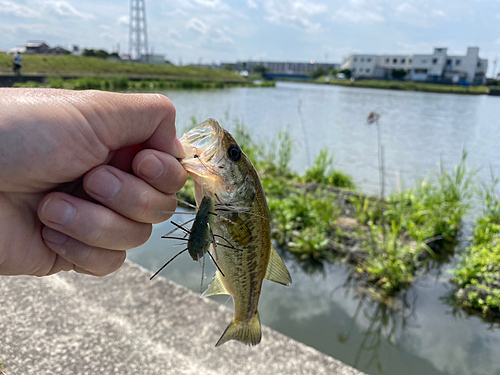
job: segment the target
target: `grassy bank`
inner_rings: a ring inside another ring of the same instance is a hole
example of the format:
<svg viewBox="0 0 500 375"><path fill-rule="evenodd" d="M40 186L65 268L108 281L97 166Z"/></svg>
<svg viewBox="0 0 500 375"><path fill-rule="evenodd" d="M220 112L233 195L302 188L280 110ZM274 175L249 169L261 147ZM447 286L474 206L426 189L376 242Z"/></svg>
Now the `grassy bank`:
<svg viewBox="0 0 500 375"><path fill-rule="evenodd" d="M488 94L489 90L487 86L482 85L476 86L465 87L454 85L450 85L426 83L403 81L391 81L367 79L352 81L346 80L330 80L327 84L355 87L386 89L409 91L431 92L440 93L473 94L472 95ZM325 76L319 78L314 82L318 83L325 83Z"/></svg>
<svg viewBox="0 0 500 375"><path fill-rule="evenodd" d="M280 132L274 141L260 144L255 142L250 132L238 123L228 128L257 169L265 191L272 217L272 237L282 250L295 257L304 264L341 261L347 263L352 273L364 288L380 299L385 300L408 288L418 273L428 269L430 262L448 260L450 249L456 241L473 192L473 173L466 168L466 154L464 153L462 162L452 171L441 170L416 184L415 188L402 190L381 200L358 193L351 177L334 167L334 160L327 150L321 151L310 168L301 175L294 173L289 166L294 146L293 141L287 132ZM191 187L187 187L182 196L188 199L193 196Z"/></svg>
<svg viewBox="0 0 500 375"><path fill-rule="evenodd" d="M102 77L125 76L129 78L135 78L148 77L148 79L169 80L178 80L187 79L204 81L223 82L246 82L246 78L240 77L235 71L219 70L215 70L208 68L198 68L186 66L160 65L119 62L113 62L98 58L90 57L80 57L71 55L57 56L33 55L23 55L23 59L22 74L27 75L32 74L54 76L81 76L94 77L98 76ZM12 73L13 56L4 53L0 53L0 73Z"/></svg>
<svg viewBox="0 0 500 375"><path fill-rule="evenodd" d="M13 87L38 87L59 88L79 90L91 89L116 91L131 90L171 89L201 89L220 88L240 86L257 87L275 87L275 82L264 81L256 84L256 83L244 81L244 82L229 83L221 81L204 81L189 79L184 79L176 81L158 80L149 80L131 81L125 76L111 77L113 78L97 77L85 77L73 79L63 79L59 77L49 77L45 83L30 81L23 83L16 83Z"/></svg>

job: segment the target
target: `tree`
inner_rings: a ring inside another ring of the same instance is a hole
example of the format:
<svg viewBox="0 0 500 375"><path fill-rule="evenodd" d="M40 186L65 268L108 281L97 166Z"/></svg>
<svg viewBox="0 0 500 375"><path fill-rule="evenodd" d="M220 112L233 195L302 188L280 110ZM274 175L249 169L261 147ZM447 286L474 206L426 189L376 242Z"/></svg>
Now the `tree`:
<svg viewBox="0 0 500 375"><path fill-rule="evenodd" d="M351 70L349 69L344 69L339 72L343 74L344 74L346 78L350 78L352 74Z"/></svg>
<svg viewBox="0 0 500 375"><path fill-rule="evenodd" d="M328 71L326 69L321 66L319 66L313 71L311 73L312 78L315 79L321 76L329 74L328 73Z"/></svg>
<svg viewBox="0 0 500 375"><path fill-rule="evenodd" d="M111 55L106 51L104 50L84 49L84 50L81 56L91 57L95 57L105 59Z"/></svg>
<svg viewBox="0 0 500 375"><path fill-rule="evenodd" d="M257 65L253 68L253 72L255 73L259 73L263 75L267 73L268 71L268 69L263 65Z"/></svg>

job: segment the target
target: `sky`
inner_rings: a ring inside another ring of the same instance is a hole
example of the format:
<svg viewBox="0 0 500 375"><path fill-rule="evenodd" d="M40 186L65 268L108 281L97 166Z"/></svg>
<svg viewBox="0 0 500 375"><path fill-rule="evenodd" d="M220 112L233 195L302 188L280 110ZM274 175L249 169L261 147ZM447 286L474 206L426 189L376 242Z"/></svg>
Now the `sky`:
<svg viewBox="0 0 500 375"><path fill-rule="evenodd" d="M249 60L340 62L351 53L402 54L432 53L433 47L448 47L448 54L464 55L468 46L480 46L480 57L489 59L489 76L493 73L494 59L499 58L496 70L500 72L500 0L341 0L234 0L146 0L146 9L149 45L154 54L163 54L174 64L225 62ZM51 46L59 45L68 48L75 43L83 48L100 48L112 51L128 52L130 0L0 0L0 49L7 50L31 40L42 40Z"/></svg>

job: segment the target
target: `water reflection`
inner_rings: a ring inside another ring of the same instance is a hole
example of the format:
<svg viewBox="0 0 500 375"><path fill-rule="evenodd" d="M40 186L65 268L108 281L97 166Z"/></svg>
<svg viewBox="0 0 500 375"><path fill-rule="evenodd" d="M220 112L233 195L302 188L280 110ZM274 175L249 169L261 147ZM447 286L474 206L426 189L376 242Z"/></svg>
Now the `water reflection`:
<svg viewBox="0 0 500 375"><path fill-rule="evenodd" d="M380 354L380 350L383 342L399 350L398 340L405 332L408 322L408 317L414 316L414 310L411 306L415 306L416 298L416 293L413 292L398 296L396 300L392 300L393 304L389 305L384 302L373 300L365 293L353 297L353 299L358 300L358 305L349 326L346 331L338 335L339 342L344 343L348 343L354 327L358 321L360 314L369 322L368 326L362 333L362 339L356 351L353 363L354 367L360 367L361 362L363 362L363 367L376 368L380 374L384 374L383 367L383 361ZM345 285L346 294L352 293L353 287L349 285ZM413 294L413 300L410 304L408 300L408 294Z"/></svg>

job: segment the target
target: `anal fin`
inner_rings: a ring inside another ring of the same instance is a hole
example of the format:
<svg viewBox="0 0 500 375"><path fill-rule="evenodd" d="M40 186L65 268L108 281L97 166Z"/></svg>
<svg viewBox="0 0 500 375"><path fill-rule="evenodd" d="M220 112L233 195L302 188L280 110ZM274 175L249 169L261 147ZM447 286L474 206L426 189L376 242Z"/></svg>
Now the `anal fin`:
<svg viewBox="0 0 500 375"><path fill-rule="evenodd" d="M221 278L221 273L217 271L214 277L204 293L201 296L202 298L215 295L225 294L229 294L228 292L222 283Z"/></svg>
<svg viewBox="0 0 500 375"><path fill-rule="evenodd" d="M270 257L268 265L266 272L265 279L287 286L291 285L292 281L290 274L274 246L273 246L271 242L270 247L271 245Z"/></svg>

